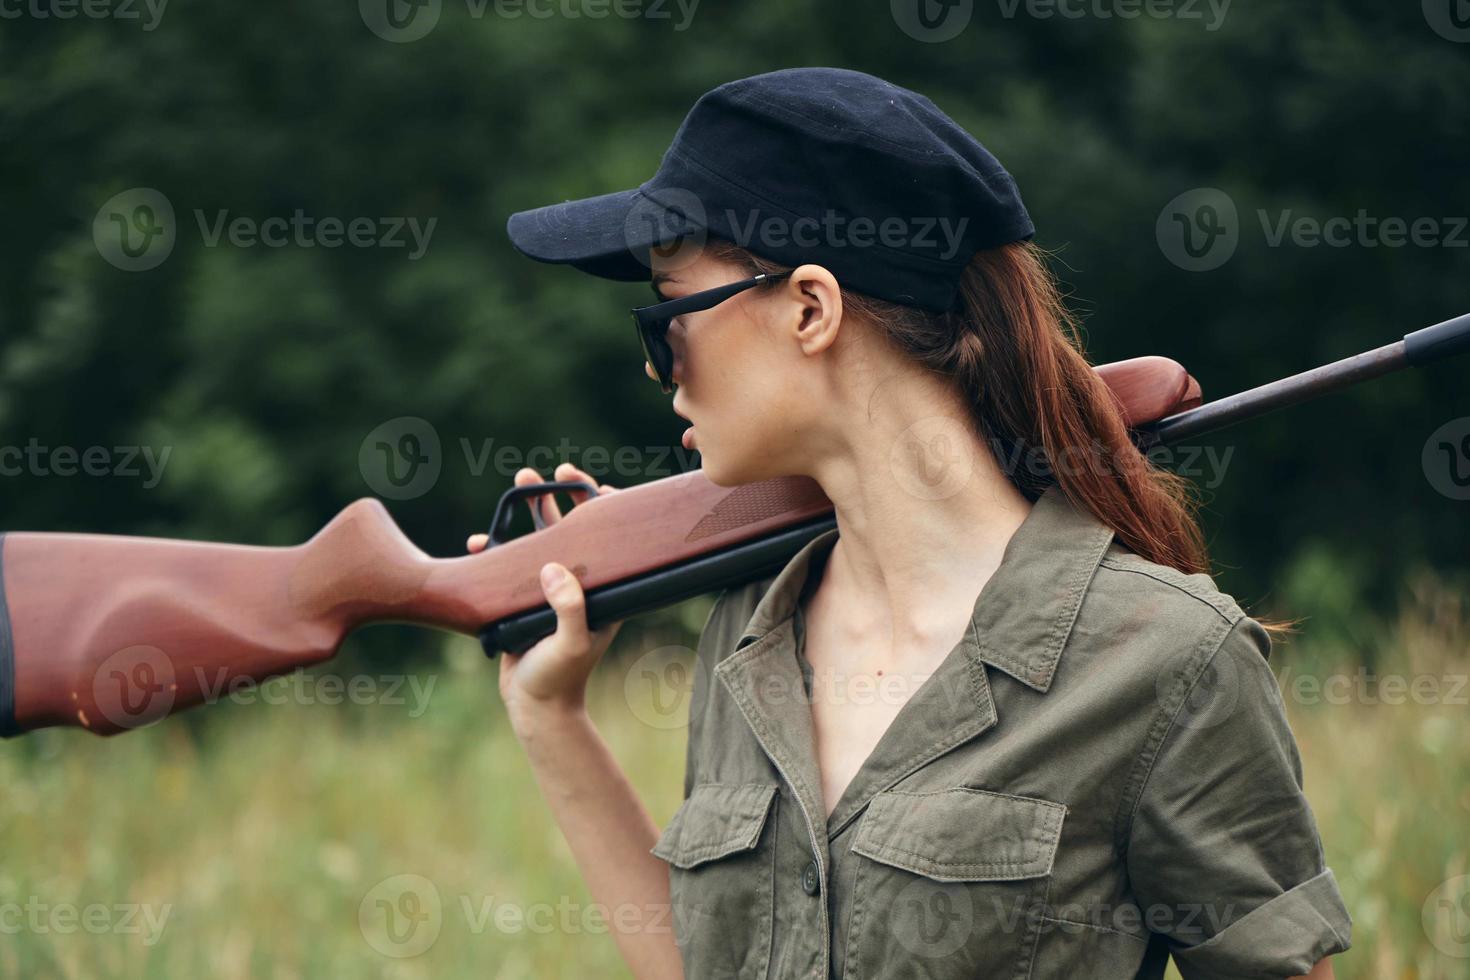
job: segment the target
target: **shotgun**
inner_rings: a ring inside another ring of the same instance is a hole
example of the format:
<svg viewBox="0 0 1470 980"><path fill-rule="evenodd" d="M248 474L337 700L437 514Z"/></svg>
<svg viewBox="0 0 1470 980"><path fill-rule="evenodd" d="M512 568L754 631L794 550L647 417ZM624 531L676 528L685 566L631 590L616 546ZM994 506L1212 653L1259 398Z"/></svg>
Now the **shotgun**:
<svg viewBox="0 0 1470 980"><path fill-rule="evenodd" d="M512 488L500 499L491 522L490 547L478 555L430 559L404 536L377 499L363 499L349 505L304 545L277 548L102 535L35 533L0 534L0 735L10 736L49 726L78 726L104 736L147 725L243 680L261 681L331 658L354 629L377 622L403 622L478 636L487 654L524 650L556 628L541 591L538 570L549 560L570 568L586 590L588 622L593 628L774 573L809 540L836 525L831 503L813 480L791 476L725 489L695 471L600 496L587 484L545 483ZM1420 365L1470 347L1469 315L1410 334L1397 343L1203 406L1198 385L1180 364L1163 357L1144 357L1097 367L1140 449L1176 441L1410 365ZM586 490L589 498L549 528L532 507L536 532L505 540L516 502L571 488Z"/></svg>

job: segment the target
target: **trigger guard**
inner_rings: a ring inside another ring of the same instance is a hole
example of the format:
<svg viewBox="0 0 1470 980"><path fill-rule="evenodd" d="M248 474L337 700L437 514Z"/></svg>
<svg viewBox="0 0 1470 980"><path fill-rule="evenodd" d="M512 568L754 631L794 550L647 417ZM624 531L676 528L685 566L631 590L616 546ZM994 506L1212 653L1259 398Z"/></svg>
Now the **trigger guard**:
<svg viewBox="0 0 1470 980"><path fill-rule="evenodd" d="M543 530L547 525L542 514L543 499L552 493L563 490L579 490L587 492L589 500L599 496L595 486L585 481L552 481L513 487L502 494L497 504L489 528L486 550L509 540L502 535L508 531L515 502L525 498L535 498L531 508L532 520L536 530Z"/></svg>

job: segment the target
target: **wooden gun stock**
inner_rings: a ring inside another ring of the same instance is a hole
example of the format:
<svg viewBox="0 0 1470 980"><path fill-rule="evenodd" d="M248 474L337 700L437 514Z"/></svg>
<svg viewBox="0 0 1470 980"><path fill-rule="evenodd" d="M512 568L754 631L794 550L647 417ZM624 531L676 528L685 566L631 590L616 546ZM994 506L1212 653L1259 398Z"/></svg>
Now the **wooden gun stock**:
<svg viewBox="0 0 1470 980"><path fill-rule="evenodd" d="M524 649L555 626L539 585L539 569L553 559L572 570L588 592L588 619L595 626L773 572L815 534L833 526L832 505L813 480L794 476L731 488L717 487L696 471L590 499L549 527L477 554L449 559L430 559L404 536L378 500L352 503L307 543L296 547L269 548L102 535L13 533L0 536L0 735L65 724L107 735L134 728L233 689L243 679L259 681L331 658L354 628L381 621L414 623L481 637L488 652ZM1177 362L1151 356L1099 367L1129 426L1153 422L1199 403L1199 387Z"/></svg>

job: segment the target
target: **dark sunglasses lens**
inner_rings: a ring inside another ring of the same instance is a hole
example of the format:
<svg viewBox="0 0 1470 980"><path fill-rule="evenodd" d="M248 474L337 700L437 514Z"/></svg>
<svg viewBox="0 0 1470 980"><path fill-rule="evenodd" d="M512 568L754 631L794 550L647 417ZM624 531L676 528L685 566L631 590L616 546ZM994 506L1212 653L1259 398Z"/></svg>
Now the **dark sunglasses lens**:
<svg viewBox="0 0 1470 980"><path fill-rule="evenodd" d="M673 353L665 339L667 322L649 324L635 316L635 321L644 357L652 367L665 391L672 389L672 377Z"/></svg>

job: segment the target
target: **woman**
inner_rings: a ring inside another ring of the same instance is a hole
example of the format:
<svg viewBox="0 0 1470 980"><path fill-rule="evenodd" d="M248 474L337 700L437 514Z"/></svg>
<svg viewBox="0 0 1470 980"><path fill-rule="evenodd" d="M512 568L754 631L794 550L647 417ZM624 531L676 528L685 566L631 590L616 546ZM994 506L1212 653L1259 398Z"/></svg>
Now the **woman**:
<svg viewBox="0 0 1470 980"><path fill-rule="evenodd" d="M595 899L614 911L613 934L637 977L1161 977L1171 953L1185 978L1332 976L1328 956L1348 948L1350 925L1301 788L1300 761L1268 666L1269 631L1214 588L1182 481L1147 464L1078 347L1014 183L991 154L925 98L858 72L806 68L747 78L708 92L691 111L653 180L637 190L515 214L508 231L521 252L615 279L651 279L662 305L636 311L650 375L665 386L711 481L729 486L792 473L814 477L836 505L837 528L812 541L774 578L721 594L699 641L683 806L662 832L652 822L584 712L584 683L616 629L588 633L578 580L553 563L542 577L559 629L524 655L505 657L499 685L512 722ZM555 477L588 479L567 463Z"/></svg>

